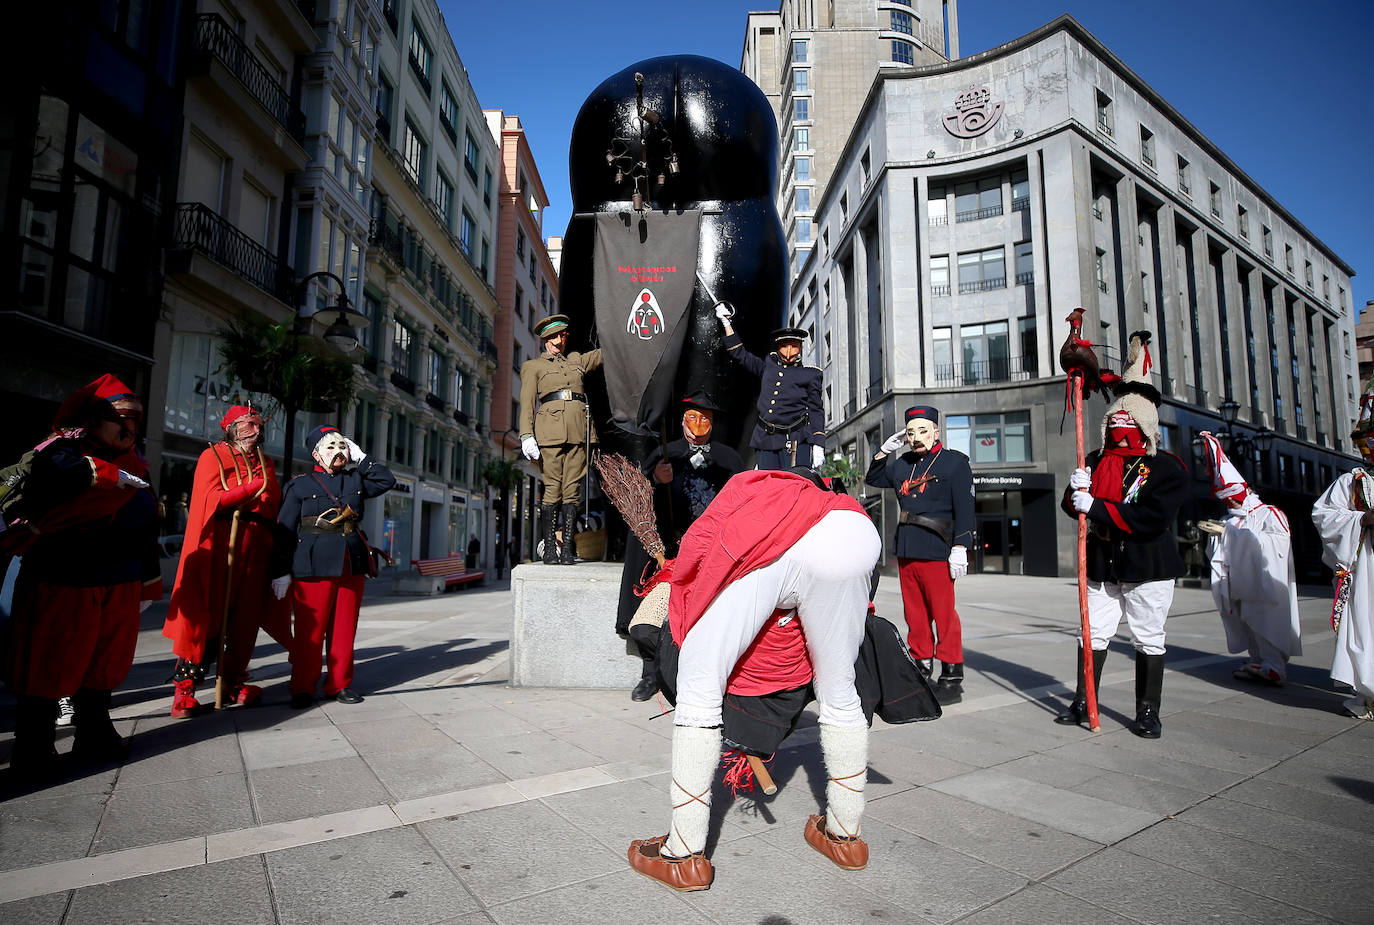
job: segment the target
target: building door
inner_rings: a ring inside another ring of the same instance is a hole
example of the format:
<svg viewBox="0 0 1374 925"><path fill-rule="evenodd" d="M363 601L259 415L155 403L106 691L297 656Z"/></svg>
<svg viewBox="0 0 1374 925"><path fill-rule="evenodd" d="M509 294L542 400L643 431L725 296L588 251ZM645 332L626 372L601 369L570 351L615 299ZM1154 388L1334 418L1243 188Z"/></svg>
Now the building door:
<svg viewBox="0 0 1374 925"><path fill-rule="evenodd" d="M974 565L975 571L1006 574L1023 574L1022 523L1022 494L1019 490L1005 491L980 491L975 494L976 551Z"/></svg>

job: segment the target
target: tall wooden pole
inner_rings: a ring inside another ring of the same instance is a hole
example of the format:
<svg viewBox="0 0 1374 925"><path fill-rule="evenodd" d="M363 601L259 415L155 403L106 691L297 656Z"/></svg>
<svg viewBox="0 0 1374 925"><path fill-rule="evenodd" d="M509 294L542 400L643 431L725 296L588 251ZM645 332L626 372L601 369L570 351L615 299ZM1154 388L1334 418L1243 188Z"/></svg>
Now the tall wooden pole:
<svg viewBox="0 0 1374 925"><path fill-rule="evenodd" d="M1094 656L1092 644L1087 592L1086 555L1087 529L1087 515L1081 511L1078 515L1078 540L1077 547L1078 569L1078 588L1081 623L1082 666L1086 708L1091 731L1100 731L1093 663ZM1076 432L1076 456L1078 468L1085 468L1084 426L1083 421L1083 372L1074 370L1070 375L1075 414Z"/></svg>

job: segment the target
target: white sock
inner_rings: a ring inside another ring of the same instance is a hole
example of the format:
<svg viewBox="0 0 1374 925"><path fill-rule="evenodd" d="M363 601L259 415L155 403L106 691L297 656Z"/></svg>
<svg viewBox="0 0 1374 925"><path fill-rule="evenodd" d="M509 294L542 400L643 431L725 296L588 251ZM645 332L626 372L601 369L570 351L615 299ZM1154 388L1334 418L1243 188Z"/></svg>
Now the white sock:
<svg viewBox="0 0 1374 925"><path fill-rule="evenodd" d="M867 774L868 728L819 724L820 738L826 773L830 779L827 784L826 828L831 834L842 837L858 836L865 803L864 791Z"/></svg>
<svg viewBox="0 0 1374 925"><path fill-rule="evenodd" d="M720 759L722 729L675 726L673 739L671 796L673 806L669 836L661 852L666 856L683 857L704 851L709 823L711 788L716 769Z"/></svg>

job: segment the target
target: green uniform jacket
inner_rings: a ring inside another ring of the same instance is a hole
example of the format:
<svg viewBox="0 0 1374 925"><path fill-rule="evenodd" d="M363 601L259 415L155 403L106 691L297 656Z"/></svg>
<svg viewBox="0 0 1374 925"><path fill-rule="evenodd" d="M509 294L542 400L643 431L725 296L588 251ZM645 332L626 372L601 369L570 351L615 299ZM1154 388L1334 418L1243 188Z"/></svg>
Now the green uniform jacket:
<svg viewBox="0 0 1374 925"><path fill-rule="evenodd" d="M522 438L532 434L541 447L563 444L581 444L587 439L588 421L584 402L579 400L556 400L540 403L543 396L564 390L584 394L583 375L602 366L602 350L597 349L586 353L573 353L555 357L545 354L525 362L521 367L520 432ZM594 428L591 433L591 443L598 443Z"/></svg>

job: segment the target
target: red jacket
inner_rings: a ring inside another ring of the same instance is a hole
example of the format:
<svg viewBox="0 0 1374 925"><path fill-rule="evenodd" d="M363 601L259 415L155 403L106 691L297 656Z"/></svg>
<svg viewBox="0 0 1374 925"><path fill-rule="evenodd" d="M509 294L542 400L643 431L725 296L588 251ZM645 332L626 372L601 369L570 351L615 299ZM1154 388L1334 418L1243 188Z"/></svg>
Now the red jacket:
<svg viewBox="0 0 1374 925"><path fill-rule="evenodd" d="M803 476L779 470L752 470L732 477L683 537L673 568L668 617L674 641L681 646L692 627L726 586L749 572L775 562L826 514L837 509L865 513L861 505L851 497L822 490ZM813 678L803 633L796 618L779 627L778 618L787 611L775 611L731 675L728 692L745 695L758 695L801 686Z"/></svg>

